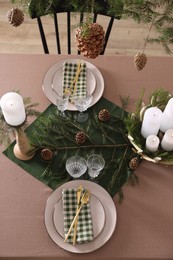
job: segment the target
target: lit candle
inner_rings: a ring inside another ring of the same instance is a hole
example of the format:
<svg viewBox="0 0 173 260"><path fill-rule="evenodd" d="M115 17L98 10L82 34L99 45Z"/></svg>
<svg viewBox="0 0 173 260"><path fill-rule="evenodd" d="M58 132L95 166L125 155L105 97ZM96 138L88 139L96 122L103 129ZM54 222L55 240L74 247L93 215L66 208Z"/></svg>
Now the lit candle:
<svg viewBox="0 0 173 260"><path fill-rule="evenodd" d="M10 92L8 93L7 93L1 97L0 104L2 111L4 117L6 122L10 125L15 126L17 126L23 123L24 122L26 117L24 105L22 97L17 93L15 92Z"/></svg>
<svg viewBox="0 0 173 260"><path fill-rule="evenodd" d="M168 129L165 133L162 140L161 145L162 149L166 151L172 151L173 149L173 129Z"/></svg>
<svg viewBox="0 0 173 260"><path fill-rule="evenodd" d="M166 132L166 130L171 129L173 128L173 98L171 98L168 102L163 112L162 117L160 129L162 132Z"/></svg>
<svg viewBox="0 0 173 260"><path fill-rule="evenodd" d="M158 150L158 147L160 142L159 138L155 135L151 135L147 137L146 142L146 149L151 152L154 152Z"/></svg>
<svg viewBox="0 0 173 260"><path fill-rule="evenodd" d="M160 128L162 112L159 108L155 107L150 107L145 111L143 120L141 129L141 133L144 138L146 138L150 135L157 135Z"/></svg>

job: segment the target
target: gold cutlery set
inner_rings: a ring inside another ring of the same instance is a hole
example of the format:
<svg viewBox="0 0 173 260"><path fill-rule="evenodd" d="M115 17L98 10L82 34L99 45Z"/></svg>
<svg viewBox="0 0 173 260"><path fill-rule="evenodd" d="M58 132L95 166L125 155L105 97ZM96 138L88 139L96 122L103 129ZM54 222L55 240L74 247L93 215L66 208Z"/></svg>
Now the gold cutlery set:
<svg viewBox="0 0 173 260"><path fill-rule="evenodd" d="M75 93L77 89L77 84L79 77L80 74L83 68L84 63L79 62L77 68L75 77L72 80L70 86L67 86L64 90L64 94L68 96L73 96ZM52 90L56 93L55 94L59 95L55 88L54 87L52 83L51 86Z"/></svg>
<svg viewBox="0 0 173 260"><path fill-rule="evenodd" d="M77 204L76 213L75 217L74 217L70 227L67 234L66 233L64 242L67 242L67 240L73 229L74 227L73 241L73 245L75 245L76 241L77 230L78 222L78 217L81 210L83 206L84 205L88 203L89 202L90 194L89 190L85 190L83 193L83 190L82 185L80 185L77 189L76 195L77 197Z"/></svg>
<svg viewBox="0 0 173 260"><path fill-rule="evenodd" d="M69 89L65 89L65 93L67 90L67 94L68 92L71 96L75 94L77 88L77 84L80 73L83 67L83 63L79 62L78 65L75 77L74 78L72 81L70 86Z"/></svg>

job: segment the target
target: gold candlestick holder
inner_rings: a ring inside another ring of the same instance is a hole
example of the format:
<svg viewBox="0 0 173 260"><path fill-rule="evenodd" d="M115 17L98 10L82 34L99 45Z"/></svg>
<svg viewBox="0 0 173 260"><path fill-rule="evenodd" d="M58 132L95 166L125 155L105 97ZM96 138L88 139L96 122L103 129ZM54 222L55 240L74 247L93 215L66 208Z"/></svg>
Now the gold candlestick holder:
<svg viewBox="0 0 173 260"><path fill-rule="evenodd" d="M16 142L16 143L14 147L14 151L13 149L14 154L18 159L26 161L27 160L29 160L33 158L35 154L36 148L30 144L29 140L26 134L23 130L21 126L15 128Z"/></svg>

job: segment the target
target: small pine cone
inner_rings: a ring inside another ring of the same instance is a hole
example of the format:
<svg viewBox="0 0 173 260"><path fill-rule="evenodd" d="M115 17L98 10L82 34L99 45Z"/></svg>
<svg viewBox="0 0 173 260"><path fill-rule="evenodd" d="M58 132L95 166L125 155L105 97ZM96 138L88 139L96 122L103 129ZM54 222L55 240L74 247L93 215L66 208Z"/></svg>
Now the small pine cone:
<svg viewBox="0 0 173 260"><path fill-rule="evenodd" d="M76 39L77 46L79 50L85 57L94 59L95 58L100 54L103 49L103 48L105 41L105 33L102 26L97 23L90 23L92 24L88 24L86 29L86 26L77 28L75 37Z"/></svg>
<svg viewBox="0 0 173 260"><path fill-rule="evenodd" d="M105 122L109 120L110 118L110 113L107 109L103 109L99 112L98 116L99 120L103 122Z"/></svg>
<svg viewBox="0 0 173 260"><path fill-rule="evenodd" d="M85 142L86 138L86 136L84 132L81 131L77 133L75 139L78 145L79 144L83 144Z"/></svg>
<svg viewBox="0 0 173 260"><path fill-rule="evenodd" d="M13 9L7 12L6 16L8 19L10 23L11 24L16 27L17 27L23 23L24 19L24 14L21 10L17 8L13 8Z"/></svg>
<svg viewBox="0 0 173 260"><path fill-rule="evenodd" d="M41 155L42 159L47 161L51 159L53 155L53 153L50 149L46 148L45 147L42 151L41 149Z"/></svg>
<svg viewBox="0 0 173 260"><path fill-rule="evenodd" d="M139 52L141 53L136 54L134 58L134 62L137 69L139 71L143 69L147 62L147 58L146 54L142 52L143 53Z"/></svg>
<svg viewBox="0 0 173 260"><path fill-rule="evenodd" d="M136 157L135 157L130 160L129 165L130 169L135 170L139 165L139 159Z"/></svg>

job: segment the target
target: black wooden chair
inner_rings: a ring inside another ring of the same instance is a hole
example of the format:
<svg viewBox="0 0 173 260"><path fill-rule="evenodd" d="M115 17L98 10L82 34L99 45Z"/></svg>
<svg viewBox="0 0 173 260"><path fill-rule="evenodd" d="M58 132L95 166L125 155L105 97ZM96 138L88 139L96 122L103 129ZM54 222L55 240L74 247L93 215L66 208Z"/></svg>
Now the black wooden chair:
<svg viewBox="0 0 173 260"><path fill-rule="evenodd" d="M72 42L71 38L72 30L73 30L71 24L72 17L74 17L74 10L67 10L67 8L61 7L57 8L56 8L52 11L52 15L54 22L54 30L56 38L56 43L57 53L60 54L62 53L61 39L61 35L59 29L59 24L58 15L63 12L66 17L67 23L67 53L70 54L72 53L72 47L71 42ZM105 52L106 48L109 38L115 19L119 19L122 17L118 14L119 15L107 15L107 10L103 10L105 11L97 12L95 10L93 17L93 23L97 22L97 19L99 15L106 16L108 21L107 26L107 28L104 28L105 34L105 42L103 50L100 54L103 55ZM45 54L49 54L49 52L48 41L47 41L43 22L42 21L42 16L47 15L46 13L44 14L38 15L37 12L33 12L33 8L32 10L32 14L30 14L32 19L37 19L38 26L40 34L44 52ZM80 11L79 15L79 19L78 24L82 23L83 22L85 13ZM79 49L76 53L80 54Z"/></svg>

